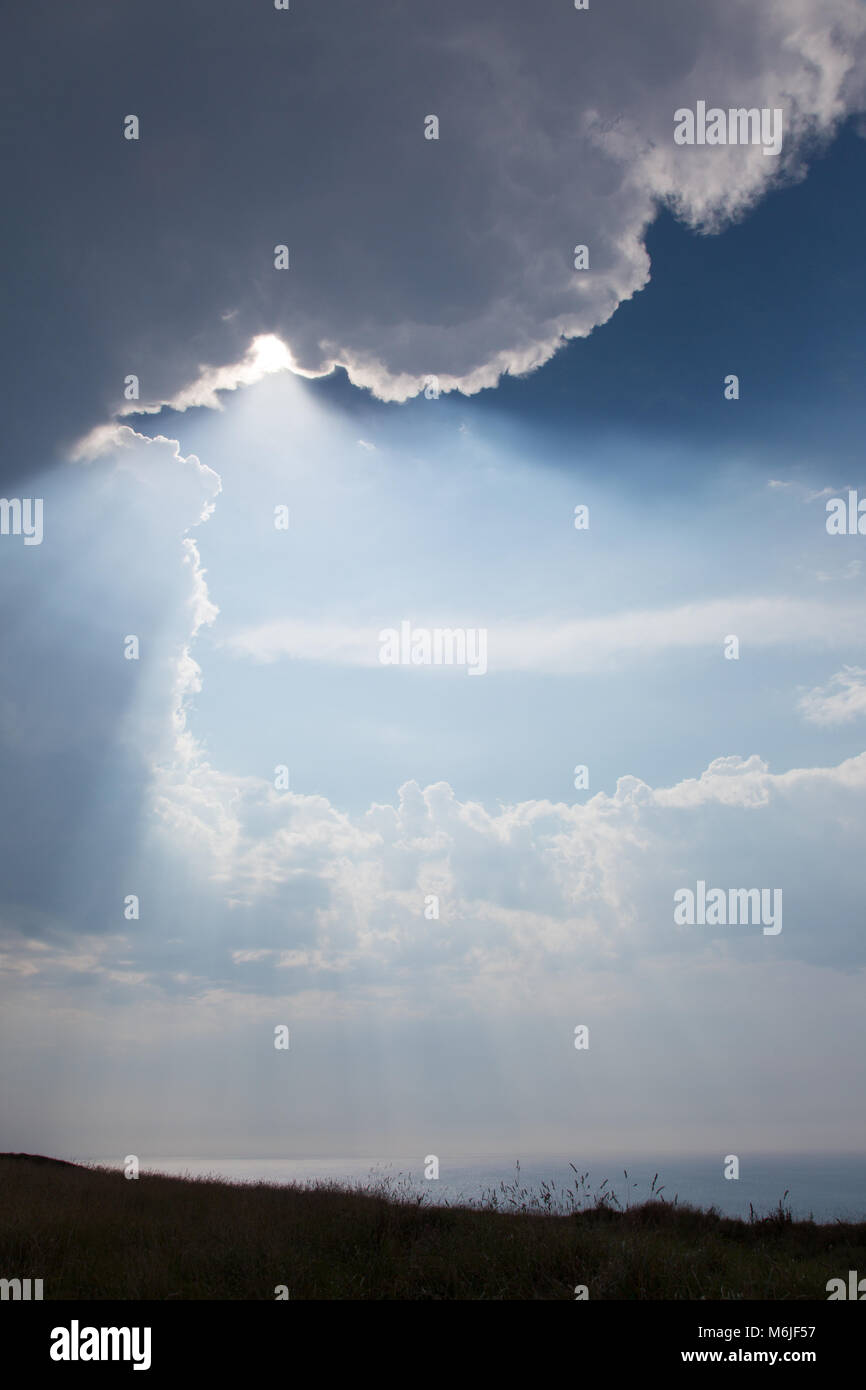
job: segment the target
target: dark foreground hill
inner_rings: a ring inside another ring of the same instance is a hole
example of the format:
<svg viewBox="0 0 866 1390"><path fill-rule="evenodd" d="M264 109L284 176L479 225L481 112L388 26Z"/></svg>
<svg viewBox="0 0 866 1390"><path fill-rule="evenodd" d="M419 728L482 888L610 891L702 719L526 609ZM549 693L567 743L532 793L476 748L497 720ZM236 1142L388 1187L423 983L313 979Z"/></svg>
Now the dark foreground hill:
<svg viewBox="0 0 866 1390"><path fill-rule="evenodd" d="M618 1212L607 1199L566 1215L522 1208L534 1205L519 1188L500 1189L496 1207L435 1207L383 1183L366 1190L325 1185L298 1187L183 1179L144 1174L129 1181L121 1173L24 1155L0 1155L0 1278L42 1278L45 1299L196 1299L273 1300L283 1285L291 1299L574 1299L576 1286L586 1286L589 1299L827 1299L826 1282L856 1269L866 1274L866 1224L794 1222L782 1206L772 1215L746 1222L655 1199Z"/></svg>

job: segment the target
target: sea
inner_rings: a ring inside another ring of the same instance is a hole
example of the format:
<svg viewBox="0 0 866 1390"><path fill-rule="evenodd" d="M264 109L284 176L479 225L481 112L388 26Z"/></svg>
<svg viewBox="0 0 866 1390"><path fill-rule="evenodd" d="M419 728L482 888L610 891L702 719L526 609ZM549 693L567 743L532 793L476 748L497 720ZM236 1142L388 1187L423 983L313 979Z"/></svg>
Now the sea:
<svg viewBox="0 0 866 1390"><path fill-rule="evenodd" d="M665 1200L717 1209L726 1216L768 1215L782 1203L796 1219L820 1222L866 1221L866 1156L783 1155L739 1156L739 1177L726 1178L721 1157L594 1158L586 1161L553 1157L511 1162L500 1157L440 1159L438 1176L425 1177L425 1161L414 1157L174 1157L139 1155L140 1171L201 1178L212 1177L238 1183L306 1184L335 1183L352 1187L383 1187L439 1205L481 1204L495 1192L499 1205L507 1210L533 1199L543 1204L543 1183L553 1193L552 1200L568 1203L570 1192L577 1206L588 1206L599 1193L610 1193L621 1208L648 1200L654 1191ZM72 1161L122 1169L125 1157L69 1155Z"/></svg>

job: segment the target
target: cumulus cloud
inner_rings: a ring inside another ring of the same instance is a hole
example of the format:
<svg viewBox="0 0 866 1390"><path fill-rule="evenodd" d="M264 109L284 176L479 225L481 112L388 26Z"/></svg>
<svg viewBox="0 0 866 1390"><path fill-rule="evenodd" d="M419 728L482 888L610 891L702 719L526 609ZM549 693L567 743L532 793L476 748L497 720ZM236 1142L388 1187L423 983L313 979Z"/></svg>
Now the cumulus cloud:
<svg viewBox="0 0 866 1390"><path fill-rule="evenodd" d="M96 460L103 460L114 475L126 475L141 485L143 496L159 491L179 512L188 500L202 498L201 510L190 518L191 525L208 519L222 486L218 475L193 454L182 456L178 441L160 434L146 435L116 421L96 427L77 444L71 455L73 462L92 463Z"/></svg>
<svg viewBox="0 0 866 1390"><path fill-rule="evenodd" d="M661 789L624 776L613 795L597 794L580 805L534 801L491 808L459 799L448 784L402 786L396 801L350 817L321 797L279 793L260 779L230 777L199 758L160 769L153 806L162 828L157 862L173 883L172 860L182 858L190 873L188 900L207 905L208 943L191 950L188 926L182 933L184 972L178 972L178 951L156 918L141 941L129 932L98 939L83 933L71 946L62 934L3 932L2 970L58 984L69 973L125 988L134 985L199 998L216 988L236 994L307 996L338 989L344 1010L381 996L383 1008L425 1010L433 999L494 1009L568 973L635 967L650 961L767 963L768 955L846 970L866 964L855 880L844 868L855 852L866 801L866 753L834 766L773 773L759 757L722 756L699 776ZM710 887L780 889L784 896L784 927L779 937L766 938L758 926L719 928L676 926L673 919L674 892L700 879ZM424 914L435 896L438 916Z"/></svg>
<svg viewBox="0 0 866 1390"><path fill-rule="evenodd" d="M243 942L229 926L227 941L238 989L285 988L272 972L289 968L300 991L321 986L323 975L336 971L362 995L376 982L398 996L434 992L481 999L489 987L496 997L567 968L598 969L663 956L692 959L723 954L759 961L769 948L796 959L849 968L866 960L857 926L856 885L844 868L866 800L866 753L834 766L773 773L757 755L719 757L698 778L655 789L636 777L622 777L613 796L600 793L577 805L532 801L492 808L459 799L447 783L402 786L395 805L375 805L355 817L339 811L324 798L280 792L259 779L234 780L202 761L160 775L156 805L170 844L193 857L197 872L244 912ZM785 897L784 935L772 943L757 928L680 928L673 923L673 892L699 879L713 886L781 888ZM292 925L273 931L297 898L305 903L311 879L325 889L309 913L306 939L299 941ZM438 918L424 916L431 894L438 900Z"/></svg>
<svg viewBox="0 0 866 1390"><path fill-rule="evenodd" d="M81 76L66 119L101 129L105 109L127 109L129 82L106 92L106 71L136 55L134 87L142 121L140 142L120 142L116 167L105 188L89 179L90 201L76 224L57 227L57 238L85 269L81 291L116 378L99 380L103 402L120 415L122 370L140 375L143 409L217 404L219 393L278 369L317 375L343 364L353 381L392 401L416 394L432 373L443 391L474 392L541 365L568 339L587 335L646 285L651 271L644 234L663 205L696 230L716 230L744 213L779 181L800 177L815 148L864 105L866 13L858 0L732 0L724 5L614 0L581 13L569 7L449 0L432 7L381 6L377 21L350 0L283 13L211 6L207 27L158 0L149 8L150 28L130 39L129 14L104 14L96 48L61 26L55 50L40 55L42 87L61 79L72 51ZM723 108L780 108L785 122L781 154L767 159L759 145L677 146L674 113L702 101ZM176 43L154 47L162 16L170 16ZM90 77L98 63L102 106L89 110ZM290 269L274 269L274 247L290 249ZM575 270L575 245L588 247L589 269ZM438 116L439 139L425 139L425 117ZM310 91L329 92L311 117ZM25 46L20 81L29 82Z"/></svg>
<svg viewBox="0 0 866 1390"><path fill-rule="evenodd" d="M45 482L46 514L54 519L34 567L23 548L6 549L2 623L18 655L0 672L0 741L4 770L6 864L3 909L11 930L32 935L99 931L118 922L112 907L131 889L122 887L129 861L135 853L150 774L148 760L177 756L182 723L179 712L201 680L189 647L196 634L216 617L195 541L198 527L207 524L221 482L195 455L181 455L177 440L147 437L117 425L109 450ZM139 660L126 660L123 650L130 634L139 640Z"/></svg>

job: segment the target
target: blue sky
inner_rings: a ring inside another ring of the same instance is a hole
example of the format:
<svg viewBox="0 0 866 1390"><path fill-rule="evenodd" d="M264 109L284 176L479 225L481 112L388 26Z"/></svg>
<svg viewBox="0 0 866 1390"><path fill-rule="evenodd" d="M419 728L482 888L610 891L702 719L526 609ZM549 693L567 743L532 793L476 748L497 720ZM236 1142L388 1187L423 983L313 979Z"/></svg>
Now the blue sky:
<svg viewBox="0 0 866 1390"><path fill-rule="evenodd" d="M369 34L347 6L321 17L292 13L291 43L265 17L209 6L206 32L177 17L156 69L133 6L93 7L90 36L61 29L93 80L45 99L63 131L52 143L40 125L12 163L17 264L3 346L12 393L6 496L44 498L44 543L0 536L7 654L0 695L5 865L0 913L7 1149L126 1154L603 1154L862 1151L863 942L860 882L866 781L866 636L862 536L827 535L826 500L866 486L862 456L865 15L859 3L782 8L663 6L652 23L623 0L604 14L534 19L507 5L494 32L479 6L450 6L413 28L383 4ZM670 140L673 108L700 98L784 106L787 140L777 161L751 149L683 150ZM377 634L402 623L486 631L490 669L383 666ZM696 884L783 891L784 929L676 925L672 895ZM575 241L590 241L592 270L579 288L569 258ZM123 143L116 114L141 109L141 141ZM19 101L27 106L27 16L20 17ZM62 193L52 235L36 176ZM442 137L425 143L422 117L439 109ZM291 241L291 270L273 270L273 246ZM140 404L122 399L128 372L140 377ZM272 1048L279 1023L292 1028L288 1054ZM572 1047L579 1023L591 1027L588 1052ZM726 374L738 374L740 399L723 398Z"/></svg>

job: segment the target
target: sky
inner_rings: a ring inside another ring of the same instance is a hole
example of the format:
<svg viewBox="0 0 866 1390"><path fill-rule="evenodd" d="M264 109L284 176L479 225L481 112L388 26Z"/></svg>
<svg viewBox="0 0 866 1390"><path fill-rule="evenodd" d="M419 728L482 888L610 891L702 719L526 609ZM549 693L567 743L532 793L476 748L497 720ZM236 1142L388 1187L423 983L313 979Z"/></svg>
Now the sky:
<svg viewBox="0 0 866 1390"><path fill-rule="evenodd" d="M860 0L640 4L375 4L99 3L78 13L51 1L12 18L5 135L9 245L0 332L6 392L3 498L42 502L40 538L1 528L0 1149L75 1155L320 1156L600 1156L863 1153L864 937L861 889L866 791L865 535L830 533L828 504L862 497L866 12ZM676 144L675 111L699 104L782 111L782 146ZM676 920L677 893L762 891L779 909L745 922ZM464 633L475 662L382 662L384 633Z"/></svg>

